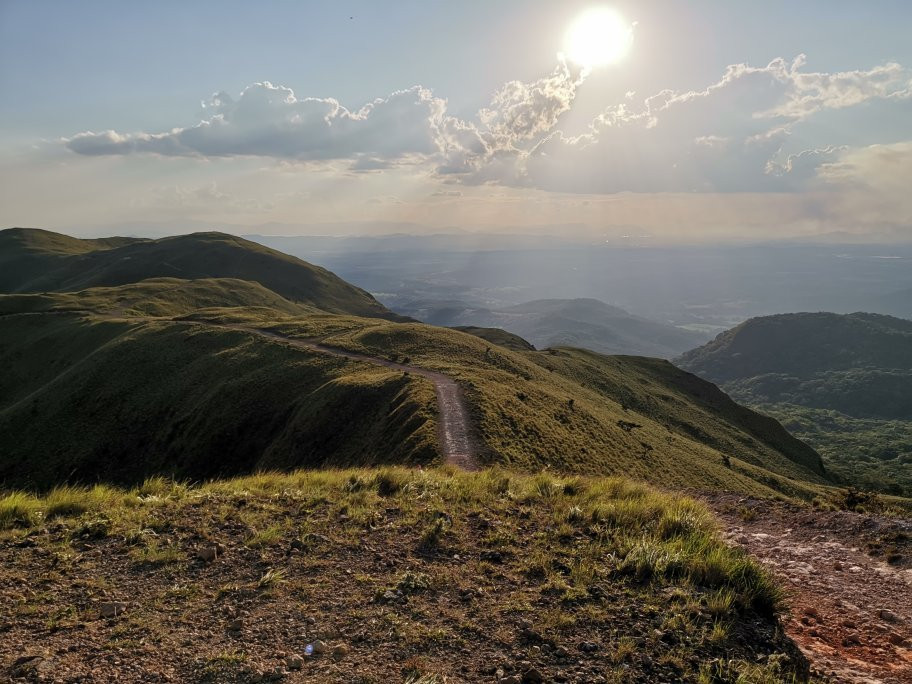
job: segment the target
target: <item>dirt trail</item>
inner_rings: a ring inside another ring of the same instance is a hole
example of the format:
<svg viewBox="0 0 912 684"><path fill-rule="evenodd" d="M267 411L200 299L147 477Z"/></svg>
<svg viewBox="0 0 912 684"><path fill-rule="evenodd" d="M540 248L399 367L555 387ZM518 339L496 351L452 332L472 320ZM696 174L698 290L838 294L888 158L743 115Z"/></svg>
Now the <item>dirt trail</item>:
<svg viewBox="0 0 912 684"><path fill-rule="evenodd" d="M319 340L290 338L269 331L243 326L222 326L276 340L297 347L398 370L429 379L435 386L439 414L438 427L438 438L441 451L447 463L465 470L480 470L473 443L469 415L460 386L451 378L441 373L427 370L416 366L398 363L381 358L353 352L321 344Z"/></svg>
<svg viewBox="0 0 912 684"><path fill-rule="evenodd" d="M896 684L912 682L912 522L842 511L821 511L780 502L753 499L731 494L703 494L703 498L721 519L730 542L742 546L774 571L787 589L790 614L784 617L784 628L810 661L815 672L828 681L858 684Z"/></svg>

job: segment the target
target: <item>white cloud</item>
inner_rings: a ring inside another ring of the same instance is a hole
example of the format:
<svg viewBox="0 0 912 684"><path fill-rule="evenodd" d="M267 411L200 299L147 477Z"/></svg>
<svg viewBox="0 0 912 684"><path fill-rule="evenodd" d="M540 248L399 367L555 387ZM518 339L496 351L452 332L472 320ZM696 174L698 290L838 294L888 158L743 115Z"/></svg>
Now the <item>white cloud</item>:
<svg viewBox="0 0 912 684"><path fill-rule="evenodd" d="M384 174L403 164L427 164L418 171L467 185L494 184L576 193L607 194L621 192L745 192L794 191L814 182L822 166L838 161L854 143L849 130L818 128L818 134L830 139L801 143L824 112L846 109L874 101L889 106L912 101L912 74L896 62L867 69L831 73L805 71L806 59L803 54L791 61L776 59L761 68L742 64L729 66L720 79L701 90L660 91L636 103L632 92L597 116L585 134L569 138L558 128L563 116L571 110L585 75L562 62L547 76L530 82L508 81L470 121L447 114L447 103L419 85L376 100L353 112L331 98L298 98L289 88L265 82L249 86L235 99L222 91L204 103L204 118L197 125L158 133L83 132L65 141L69 150L84 155L124 155L146 153L168 156L209 157L260 156L296 167L299 162L337 162L332 169L355 174Z"/></svg>
<svg viewBox="0 0 912 684"><path fill-rule="evenodd" d="M215 95L203 105L207 117L197 125L156 134L145 133L123 134L113 131L80 133L65 142L72 151L86 155L120 155L136 153L150 153L169 156L223 157L228 156L261 156L303 161L351 159L362 165L406 158L412 155L430 155L438 153L438 129L446 103L421 86L393 93L385 98L377 99L353 113L333 99L297 98L291 89L265 82L248 86L236 101L224 92Z"/></svg>
<svg viewBox="0 0 912 684"><path fill-rule="evenodd" d="M646 98L638 109L627 102L609 107L592 122L589 133L571 139L558 131L550 133L527 155L517 154L511 160L500 158L466 178L466 182L501 182L569 192L613 193L618 192L723 192L796 190L815 175L818 165L836 158L846 142L839 139L820 149L787 150L796 125L813 126L809 121L822 111L855 106L871 100L896 101L912 98L912 74L893 62L867 70L836 73L802 72L805 61L803 54L790 63L778 58L764 67L731 65L719 81L702 90L679 92L665 90Z"/></svg>

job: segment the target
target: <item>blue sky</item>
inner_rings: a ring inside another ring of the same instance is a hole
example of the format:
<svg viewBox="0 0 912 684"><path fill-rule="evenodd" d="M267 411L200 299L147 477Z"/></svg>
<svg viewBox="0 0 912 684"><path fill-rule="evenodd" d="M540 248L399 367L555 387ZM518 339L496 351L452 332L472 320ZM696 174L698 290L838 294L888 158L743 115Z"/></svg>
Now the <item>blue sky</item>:
<svg viewBox="0 0 912 684"><path fill-rule="evenodd" d="M440 228L546 231L571 223L595 234L638 227L676 239L763 238L840 231L902 233L910 230L912 209L896 175L912 171L912 6L907 2L538 2L517 0L441 2L0 2L0 147L4 151L1 225L36 225L104 232L126 223L179 227L204 223L239 229L265 224L304 234L310 224L404 221ZM633 45L623 61L592 69L558 60L568 25L588 7L611 6L633 27Z"/></svg>

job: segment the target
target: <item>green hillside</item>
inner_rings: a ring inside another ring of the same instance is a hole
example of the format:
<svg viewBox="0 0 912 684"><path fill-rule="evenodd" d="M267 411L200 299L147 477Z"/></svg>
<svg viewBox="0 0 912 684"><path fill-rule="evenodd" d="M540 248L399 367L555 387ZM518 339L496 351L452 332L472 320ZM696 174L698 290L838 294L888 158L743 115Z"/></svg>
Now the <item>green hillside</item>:
<svg viewBox="0 0 912 684"><path fill-rule="evenodd" d="M754 318L720 335L709 343L681 355L678 360L682 366L715 382L727 382L772 374L803 379L813 377L817 374L868 369L912 370L912 321L878 314L858 313L845 315L829 313L797 313ZM778 388L772 387L764 390L771 398Z"/></svg>
<svg viewBox="0 0 912 684"><path fill-rule="evenodd" d="M51 271L62 266L71 257L91 252L111 249L142 241L137 239L118 237L95 239L79 239L46 230L25 228L0 229L0 292L16 291L20 285L39 274Z"/></svg>
<svg viewBox="0 0 912 684"><path fill-rule="evenodd" d="M159 472L185 479L205 479L270 468L400 462L429 462L436 457L433 387L427 381L365 364L350 364L330 356L302 353L245 332L170 322L89 319L73 312L0 316L0 362L6 370L0 377L0 481L7 485L42 489L64 480L134 482Z"/></svg>
<svg viewBox="0 0 912 684"><path fill-rule="evenodd" d="M912 461L912 321L877 314L857 313L853 314L809 313L755 318L718 336L715 340L678 358L679 365L721 385L736 400L759 408L785 422L793 433L816 448L824 457L828 467L845 482L898 492L912 492L912 473L907 464Z"/></svg>
<svg viewBox="0 0 912 684"><path fill-rule="evenodd" d="M102 286L117 286L154 278L175 278L186 280L217 278L232 278L256 282L288 300L336 313L401 318L388 311L368 293L346 282L322 268L238 237L219 233L199 233L155 240L128 240L117 238L106 241L77 240L45 231L14 229L0 232L0 251L9 267L0 284L6 293L27 293L57 291L73 291Z"/></svg>
<svg viewBox="0 0 912 684"><path fill-rule="evenodd" d="M131 317L127 309L112 318L111 307L139 288L161 288L163 293L203 287L200 283L180 285L168 280L87 292L82 301L102 313L39 311L55 298L65 301L77 295L19 295L0 298L0 311L31 311L0 316L0 363L10 370L0 382L0 479L8 485L45 487L64 479L132 482L156 472L196 479L249 472L261 468L401 462L433 462L437 457L434 388L421 378L288 345L224 325L262 327L290 337L322 338L327 344L445 372L463 385L478 432L481 461L524 469L626 475L670 486L734 489L768 495L778 491L811 498L826 481L813 452L781 431L779 426L725 401L724 394L663 362L564 349L547 352L515 352L462 332L424 325L318 313L292 316L264 308L204 308L174 320Z"/></svg>
<svg viewBox="0 0 912 684"><path fill-rule="evenodd" d="M154 278L117 287L97 287L75 292L54 292L37 295L10 295L0 298L0 314L38 312L89 311L104 314L167 317L180 316L202 308L237 307L260 307L268 310L271 316L282 315L304 315L317 312L315 308L289 301L255 282L228 278L189 280L170 278Z"/></svg>

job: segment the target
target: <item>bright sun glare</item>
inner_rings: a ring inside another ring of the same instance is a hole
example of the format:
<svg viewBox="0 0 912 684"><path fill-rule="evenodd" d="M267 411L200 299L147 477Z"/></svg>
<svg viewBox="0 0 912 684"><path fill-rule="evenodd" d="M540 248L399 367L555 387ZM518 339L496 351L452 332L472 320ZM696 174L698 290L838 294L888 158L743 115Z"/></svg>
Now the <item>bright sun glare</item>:
<svg viewBox="0 0 912 684"><path fill-rule="evenodd" d="M612 9L602 7L588 10L579 16L570 27L565 37L565 53L570 60L584 67L589 68L610 64L618 61L626 55L633 41L633 28L619 13Z"/></svg>

